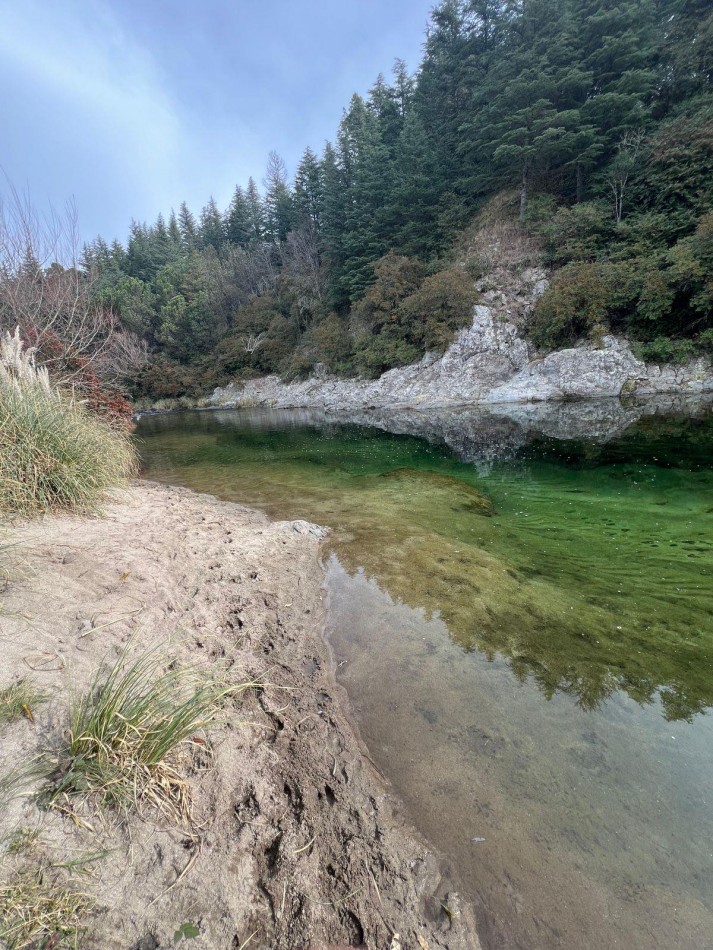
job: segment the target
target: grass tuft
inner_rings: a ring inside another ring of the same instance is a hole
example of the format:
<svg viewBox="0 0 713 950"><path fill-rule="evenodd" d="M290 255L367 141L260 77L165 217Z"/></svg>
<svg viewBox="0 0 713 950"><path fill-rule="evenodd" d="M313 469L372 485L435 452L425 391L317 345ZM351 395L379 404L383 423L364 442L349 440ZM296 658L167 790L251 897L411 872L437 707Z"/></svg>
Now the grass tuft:
<svg viewBox="0 0 713 950"><path fill-rule="evenodd" d="M93 900L64 879L61 870L48 865L17 871L10 879L0 885L0 939L7 950L28 950L32 948L45 948L76 947L78 938L87 917L94 908Z"/></svg>
<svg viewBox="0 0 713 950"><path fill-rule="evenodd" d="M98 799L101 804L127 809L144 805L154 806L168 818L178 823L190 823L191 809L188 785L178 768L177 753L181 747L205 748L205 741L195 734L213 724L224 699L253 685L248 683L230 687L203 680L196 669L166 669L166 657L158 651L152 651L131 662L123 655L106 675L99 673L88 693L73 703L68 744L62 755L49 792L49 801L59 807L72 796L85 795Z"/></svg>
<svg viewBox="0 0 713 950"><path fill-rule="evenodd" d="M41 692L24 678L0 690L0 725L10 723L24 717L30 721L34 722L34 711L36 707L47 700L47 695Z"/></svg>
<svg viewBox="0 0 713 950"><path fill-rule="evenodd" d="M40 837L40 828L19 827L7 839L5 843L5 847L8 854L15 855L25 854L32 851L38 842Z"/></svg>
<svg viewBox="0 0 713 950"><path fill-rule="evenodd" d="M19 337L7 335L0 342L0 510L30 515L55 509L65 509L83 511L96 509L106 489L119 484L136 471L136 454L128 434L117 430L91 413L70 395L52 387L45 370L35 367L31 351L23 351Z"/></svg>

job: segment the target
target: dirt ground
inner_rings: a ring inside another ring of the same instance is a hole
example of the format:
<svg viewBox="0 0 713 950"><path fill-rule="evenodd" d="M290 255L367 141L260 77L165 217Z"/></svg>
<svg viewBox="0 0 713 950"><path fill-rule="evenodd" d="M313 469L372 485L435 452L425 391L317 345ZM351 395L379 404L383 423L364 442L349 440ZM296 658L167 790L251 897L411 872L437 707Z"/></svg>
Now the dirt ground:
<svg viewBox="0 0 713 950"><path fill-rule="evenodd" d="M398 815L398 806L356 735L343 691L335 684L328 650L322 638L322 571L319 561L321 529L303 522L270 522L257 512L183 490L138 482L107 505L101 518L62 517L5 526L10 541L9 586L0 596L0 689L24 676L51 697L32 716L0 727L1 773L57 744L67 727L70 691L84 691L101 665L114 662L125 648L142 651L158 645L180 664L198 662L227 671L232 682L259 679L266 687L245 692L229 717L206 735L206 754L186 764L196 814L192 828L170 826L156 814L132 814L126 821L86 811L78 822L38 806L31 795L14 798L0 815L0 841L8 841L19 827L39 831L34 847L47 860L60 863L86 853L108 852L88 865L80 885L95 898L97 907L78 945L89 950L154 950L177 945L215 950L367 947L376 950L462 949L479 947L471 911L461 903L439 860ZM4 853L5 877L13 861Z"/></svg>

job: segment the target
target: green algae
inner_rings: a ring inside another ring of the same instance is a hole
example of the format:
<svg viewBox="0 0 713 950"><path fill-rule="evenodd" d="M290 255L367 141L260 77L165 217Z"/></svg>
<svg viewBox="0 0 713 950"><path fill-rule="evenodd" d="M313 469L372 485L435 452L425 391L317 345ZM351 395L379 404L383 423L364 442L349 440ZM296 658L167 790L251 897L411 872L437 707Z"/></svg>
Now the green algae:
<svg viewBox="0 0 713 950"><path fill-rule="evenodd" d="M548 699L559 691L575 696L582 708L593 709L618 689L644 704L659 698L666 718L689 719L713 704L713 475L710 468L713 427L708 420L644 420L613 443L533 440L505 461L492 463L483 474L445 448L420 439L353 425L291 423L280 416L272 427L268 414L203 414L146 418L138 427L145 474L262 508L272 516L306 518L334 528L330 547L349 571L363 570L394 598L445 620L451 638L463 649L506 658L516 678L535 681Z"/></svg>
<svg viewBox="0 0 713 950"><path fill-rule="evenodd" d="M430 501L434 502L434 492L443 489L447 492L445 503L453 511L473 511L486 516L491 516L493 512L492 501L480 491L454 477L433 471L411 468L400 468L395 470L382 473L380 477L412 482L411 495L419 489L427 494Z"/></svg>

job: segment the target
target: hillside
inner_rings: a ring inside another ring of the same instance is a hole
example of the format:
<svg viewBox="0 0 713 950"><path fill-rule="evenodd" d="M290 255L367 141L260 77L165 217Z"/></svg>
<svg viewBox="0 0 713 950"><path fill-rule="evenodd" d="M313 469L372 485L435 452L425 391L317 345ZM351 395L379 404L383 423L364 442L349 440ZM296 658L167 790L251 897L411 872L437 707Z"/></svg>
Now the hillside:
<svg viewBox="0 0 713 950"><path fill-rule="evenodd" d="M628 335L638 356L656 362L682 362L713 350L713 91L713 14L704 0L520 0L445 0L434 7L417 72L397 62L390 82L380 75L366 97L355 94L344 111L336 136L319 155L307 147L292 180L278 155L271 153L261 192L253 179L236 189L229 207L222 212L211 198L197 218L185 204L150 225L133 221L126 246L98 239L85 249L84 268L94 299L148 343L151 361L133 380L133 395L154 398L207 394L217 384L275 373L289 379L305 378L318 365L336 375L376 377L393 367L411 364L425 352L443 352L480 300L474 285L492 273L488 254L471 253L481 231L500 224L519 234L553 278L524 329L532 343L546 351L615 332Z"/></svg>

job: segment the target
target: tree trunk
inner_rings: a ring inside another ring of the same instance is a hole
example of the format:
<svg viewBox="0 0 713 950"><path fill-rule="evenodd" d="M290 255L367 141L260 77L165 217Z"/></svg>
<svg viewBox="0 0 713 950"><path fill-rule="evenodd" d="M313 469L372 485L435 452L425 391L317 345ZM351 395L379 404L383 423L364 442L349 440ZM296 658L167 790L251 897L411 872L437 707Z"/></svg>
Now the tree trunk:
<svg viewBox="0 0 713 950"><path fill-rule="evenodd" d="M576 166L576 204L582 203L584 190L584 169L579 161Z"/></svg>
<svg viewBox="0 0 713 950"><path fill-rule="evenodd" d="M520 205L519 218L520 222L523 222L525 217L528 193L527 195L528 181L528 170L527 165L523 166L520 199Z"/></svg>

